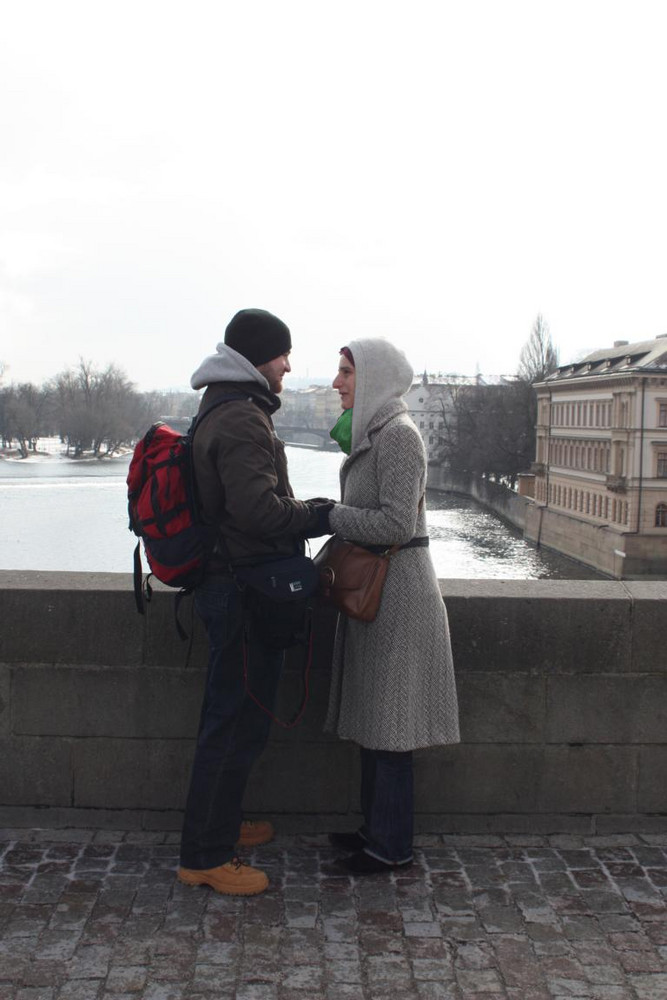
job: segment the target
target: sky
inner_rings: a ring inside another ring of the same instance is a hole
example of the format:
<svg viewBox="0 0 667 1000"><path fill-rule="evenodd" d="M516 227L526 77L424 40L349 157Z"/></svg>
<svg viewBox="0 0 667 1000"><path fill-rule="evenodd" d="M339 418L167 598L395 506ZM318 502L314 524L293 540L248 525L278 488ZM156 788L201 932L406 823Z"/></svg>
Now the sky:
<svg viewBox="0 0 667 1000"><path fill-rule="evenodd" d="M5 382L41 382L84 359L102 367L114 362L143 390L184 387L202 358L215 350L233 313L250 306L272 310L292 328L294 377L335 376L339 347L358 336L385 336L404 350L417 372L512 374L539 312L547 323L563 363L621 340L642 341L667 332L667 130L665 124L667 6L662 2L600 0L403 0L217 0L213 2L20 0L0 12L0 354Z"/></svg>

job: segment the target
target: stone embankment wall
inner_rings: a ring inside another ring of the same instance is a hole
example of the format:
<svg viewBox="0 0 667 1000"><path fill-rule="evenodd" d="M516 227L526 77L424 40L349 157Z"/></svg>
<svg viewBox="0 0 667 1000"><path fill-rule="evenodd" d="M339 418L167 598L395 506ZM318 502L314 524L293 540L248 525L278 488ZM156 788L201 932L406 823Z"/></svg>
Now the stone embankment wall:
<svg viewBox="0 0 667 1000"><path fill-rule="evenodd" d="M469 496L492 509L500 516L519 529L523 531L526 523L526 510L534 505L530 500L515 493L507 487L479 477L463 473L456 474L439 465L429 465L427 484L428 488L437 489Z"/></svg>
<svg viewBox="0 0 667 1000"><path fill-rule="evenodd" d="M647 581L667 578L667 537L659 535L646 535L638 536L630 532L624 532L612 525L599 525L571 516L566 512L532 504L527 510L524 537L529 541L560 552L617 579Z"/></svg>
<svg viewBox="0 0 667 1000"><path fill-rule="evenodd" d="M638 536L609 524L600 524L570 515L565 511L547 507L515 493L506 487L473 475L455 474L439 465L429 465L427 484L429 488L470 496L522 531L526 541L563 554L604 574L619 580L650 581L664 579L667 575L667 536L658 534Z"/></svg>
<svg viewBox="0 0 667 1000"><path fill-rule="evenodd" d="M450 617L460 698L463 743L419 752L416 759L417 825L423 831L487 831L572 832L653 831L667 828L667 583L560 581L442 581ZM175 637L172 594L157 591L144 619L135 614L130 576L1 572L0 585L0 824L176 829L180 824L204 679L205 643L196 622L191 652ZM304 722L295 730L275 730L248 789L247 810L276 817L285 831L352 827L359 797L356 747L322 733L333 625L330 613L319 618L309 706ZM278 711L285 718L300 698L300 665L293 660L286 669Z"/></svg>

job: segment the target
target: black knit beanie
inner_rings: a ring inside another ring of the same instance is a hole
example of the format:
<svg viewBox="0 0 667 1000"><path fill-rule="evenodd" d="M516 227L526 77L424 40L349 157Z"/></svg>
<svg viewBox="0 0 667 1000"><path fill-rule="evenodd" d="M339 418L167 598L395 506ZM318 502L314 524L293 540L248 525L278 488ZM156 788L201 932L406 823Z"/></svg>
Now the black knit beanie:
<svg viewBox="0 0 667 1000"><path fill-rule="evenodd" d="M238 312L232 319L226 329L224 339L225 344L242 355L256 367L275 359L291 350L291 338L289 328L279 318L267 311L259 309L245 309Z"/></svg>

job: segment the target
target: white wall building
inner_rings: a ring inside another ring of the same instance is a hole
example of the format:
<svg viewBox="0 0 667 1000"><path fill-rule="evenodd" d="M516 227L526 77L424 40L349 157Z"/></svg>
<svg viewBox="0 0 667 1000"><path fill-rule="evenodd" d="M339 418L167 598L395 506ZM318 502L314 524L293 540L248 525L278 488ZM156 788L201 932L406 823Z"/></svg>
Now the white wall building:
<svg viewBox="0 0 667 1000"><path fill-rule="evenodd" d="M459 387L483 384L479 376L474 377L454 375L427 379L426 374L420 381L415 383L404 397L410 415L419 430L425 445L428 462L438 461L441 448L441 440L447 418L451 411L454 390Z"/></svg>

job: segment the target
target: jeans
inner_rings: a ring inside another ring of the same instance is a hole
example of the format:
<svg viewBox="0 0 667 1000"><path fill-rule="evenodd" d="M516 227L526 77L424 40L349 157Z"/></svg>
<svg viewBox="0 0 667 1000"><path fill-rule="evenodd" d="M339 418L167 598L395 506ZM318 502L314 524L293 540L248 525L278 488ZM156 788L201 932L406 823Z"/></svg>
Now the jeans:
<svg viewBox="0 0 667 1000"><path fill-rule="evenodd" d="M400 863L412 860L414 795L412 751L398 752L374 750L360 747L361 763L361 807L364 819L360 834L367 840L366 853L386 863Z"/></svg>
<svg viewBox="0 0 667 1000"><path fill-rule="evenodd" d="M242 817L242 802L248 778L254 762L261 753L267 741L271 719L248 695L244 679L243 630L243 611L241 595L233 579L227 576L216 576L204 581L195 591L195 607L205 626L209 643L209 661L196 750L192 770L181 841L181 864L186 868L203 869L216 867L231 860L235 855ZM273 710L284 653L268 650L251 631L248 644L248 688L269 711Z"/></svg>

